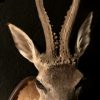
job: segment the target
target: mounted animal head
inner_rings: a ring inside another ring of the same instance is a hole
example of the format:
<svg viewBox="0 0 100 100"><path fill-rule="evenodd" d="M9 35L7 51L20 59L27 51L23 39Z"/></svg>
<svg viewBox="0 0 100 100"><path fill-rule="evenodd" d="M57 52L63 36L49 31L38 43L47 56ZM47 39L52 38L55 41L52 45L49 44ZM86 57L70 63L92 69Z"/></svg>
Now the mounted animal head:
<svg viewBox="0 0 100 100"><path fill-rule="evenodd" d="M31 39L27 36L25 32L24 32L16 26L9 23L8 25L13 37L15 44L21 55L22 55L27 59L34 64L38 71L39 72L37 77L36 78L36 86L40 96L39 100L76 100L79 92L80 88L75 89L77 85L83 77L83 75L77 68L75 61L79 59L85 51L90 41L90 30L92 18L93 16L91 12L83 23L79 30L77 39L75 47L75 53L72 55L69 49L68 43L69 45L69 39L71 31L77 12L79 5L80 0L73 0L72 3L72 4L68 12L61 30L58 37L57 37L56 33L53 32L51 28L51 26L49 22L49 19L43 5L43 0L35 0L38 13L44 32L46 43L46 52L42 54L39 53Z"/></svg>

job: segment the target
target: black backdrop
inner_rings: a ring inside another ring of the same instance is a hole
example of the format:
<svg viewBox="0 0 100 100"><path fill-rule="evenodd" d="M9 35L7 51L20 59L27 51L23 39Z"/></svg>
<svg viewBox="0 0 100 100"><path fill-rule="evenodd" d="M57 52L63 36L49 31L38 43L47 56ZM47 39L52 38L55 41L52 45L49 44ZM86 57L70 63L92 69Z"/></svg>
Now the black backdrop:
<svg viewBox="0 0 100 100"><path fill-rule="evenodd" d="M21 56L16 48L12 39L10 31L8 30L7 23L10 22L14 24L19 27L27 33L34 42L40 52L44 52L45 50L45 41L42 28L38 17L36 8L34 0L5 0L4 2L0 2L0 100L7 100L11 92L18 83L19 82L24 78L30 75L36 76L37 75L37 71L34 66L34 65L29 62ZM99 0L81 0L80 8L79 9L74 26L72 31L71 36L70 48L73 49L73 45L75 41L77 32L80 26L90 11L94 11L94 15L92 24L91 29L92 27L91 34L91 41L89 46L84 55L80 58L78 66L81 71L85 75L86 81L83 87L83 91L80 96L78 100L90 99L92 96L92 99L96 100L98 96L98 92L97 92L99 84L98 82L99 80L99 59L100 55L99 50L99 45L100 41L99 36L100 29L99 31L100 23L100 13ZM58 33L61 25L64 19L65 13L68 9L71 2L70 0L44 0L44 4L50 18L51 22L54 26L53 25L53 30Z"/></svg>

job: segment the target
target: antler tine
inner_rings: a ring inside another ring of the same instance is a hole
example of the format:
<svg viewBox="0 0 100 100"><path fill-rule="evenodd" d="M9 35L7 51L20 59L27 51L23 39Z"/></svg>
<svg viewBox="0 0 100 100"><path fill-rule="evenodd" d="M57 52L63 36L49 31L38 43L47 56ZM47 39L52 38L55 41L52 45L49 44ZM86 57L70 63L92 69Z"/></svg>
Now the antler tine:
<svg viewBox="0 0 100 100"><path fill-rule="evenodd" d="M43 4L43 0L35 0L38 13L41 23L43 28L46 41L46 53L47 55L51 55L51 57L54 49L53 36L53 35L50 23L48 22L50 22L48 16L46 12Z"/></svg>
<svg viewBox="0 0 100 100"><path fill-rule="evenodd" d="M66 15L65 20L60 33L60 45L61 43L60 48L60 56L64 57L66 59L65 57L70 57L70 55L68 47L69 38L72 26L74 22L77 12L79 5L80 0L73 0L72 3L72 4L68 12L67 13L67 17Z"/></svg>

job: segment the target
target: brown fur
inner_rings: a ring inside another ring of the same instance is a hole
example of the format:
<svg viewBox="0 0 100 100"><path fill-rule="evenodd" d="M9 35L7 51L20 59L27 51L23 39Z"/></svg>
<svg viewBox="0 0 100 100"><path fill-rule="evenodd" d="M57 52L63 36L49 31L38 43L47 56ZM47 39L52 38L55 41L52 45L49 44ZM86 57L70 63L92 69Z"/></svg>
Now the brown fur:
<svg viewBox="0 0 100 100"><path fill-rule="evenodd" d="M75 53L73 54L71 54L69 47L69 39L71 32L72 27L78 10L80 0L73 0L72 4L68 12L61 30L58 37L60 38L55 38L56 36L52 30L51 27L50 23L49 18L46 12L43 4L43 0L35 0L38 13L44 32L46 43L46 52L42 54L41 55L37 49L36 49L34 44L31 39L27 36L25 32L24 32L20 29L14 25L10 24L8 25L11 31L15 44L21 55L22 55L27 59L34 64L38 71L39 72L36 78L36 83L37 87L36 89L34 81L25 81L25 83L27 83L23 88L18 91L20 92L15 91L14 93L17 93L18 98L16 99L11 98L10 100L77 100L78 95L80 88L81 87L76 88L77 85L83 77L83 75L77 68L76 63L80 57L81 56L82 56L86 49L89 44L90 40L90 28L92 20L92 14L91 12L81 26L79 30L77 39L75 47ZM14 96L13 93L12 96Z"/></svg>
<svg viewBox="0 0 100 100"><path fill-rule="evenodd" d="M18 95L18 99L16 100L39 100L39 94L36 88L35 83L34 81L29 81L27 85L28 86L26 86L22 89Z"/></svg>

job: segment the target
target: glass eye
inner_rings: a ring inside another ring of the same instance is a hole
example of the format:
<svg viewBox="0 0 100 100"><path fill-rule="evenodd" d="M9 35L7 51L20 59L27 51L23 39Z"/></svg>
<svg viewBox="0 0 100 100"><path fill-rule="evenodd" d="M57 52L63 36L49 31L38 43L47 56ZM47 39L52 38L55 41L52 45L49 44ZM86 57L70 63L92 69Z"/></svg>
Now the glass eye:
<svg viewBox="0 0 100 100"><path fill-rule="evenodd" d="M36 84L38 88L45 91L46 93L47 90L46 89L40 81L36 79Z"/></svg>
<svg viewBox="0 0 100 100"><path fill-rule="evenodd" d="M79 90L77 89L81 90L84 85L86 85L86 79L84 78L83 77L77 85L76 84L75 90Z"/></svg>

